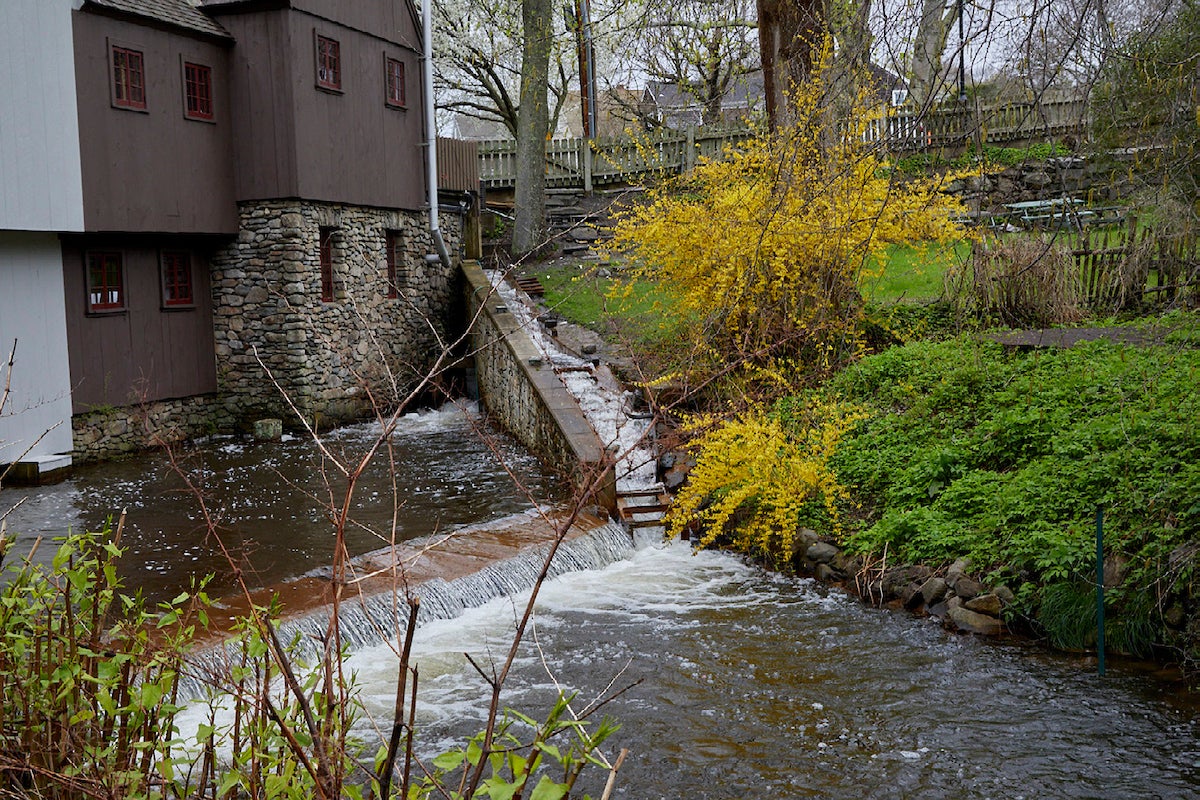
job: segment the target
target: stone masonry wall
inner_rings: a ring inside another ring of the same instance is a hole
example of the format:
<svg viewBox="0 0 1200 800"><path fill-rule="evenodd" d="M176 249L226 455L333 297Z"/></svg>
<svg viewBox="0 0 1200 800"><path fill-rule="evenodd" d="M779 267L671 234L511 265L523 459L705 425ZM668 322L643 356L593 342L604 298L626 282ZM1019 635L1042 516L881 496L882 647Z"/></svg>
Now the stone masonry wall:
<svg viewBox="0 0 1200 800"><path fill-rule="evenodd" d="M224 411L216 396L209 394L120 407L105 408L74 415L72 421L74 442L73 459L77 463L101 460L156 447L163 443L174 443L206 435L222 427Z"/></svg>
<svg viewBox="0 0 1200 800"><path fill-rule="evenodd" d="M477 263L467 261L463 266L468 310L473 317L470 340L475 363L480 396L490 415L525 446L553 468L571 477L577 485L597 470L607 470L606 482L595 501L612 511L616 508L612 466L600 440L575 400L549 363L543 363L540 352L512 314L508 313L491 290L491 284Z"/></svg>
<svg viewBox="0 0 1200 800"><path fill-rule="evenodd" d="M384 405L404 394L439 352L436 334L445 338L458 297L456 271L424 257L435 250L427 224L427 214L292 200L241 203L239 237L212 260L215 343L221 394L228 416L242 423L263 417L281 417L289 427L298 424L296 413L321 426L369 414L371 406L366 392ZM320 229L332 228L334 301L321 301ZM398 297L389 299L386 247L388 232L398 238L402 255L397 264ZM442 232L451 253L458 253L462 219L445 214Z"/></svg>
<svg viewBox="0 0 1200 800"><path fill-rule="evenodd" d="M991 173L960 178L947 184L946 191L958 195L972 210L1001 211L1004 204L1034 200L1043 200L1070 196L1092 205L1108 205L1126 200L1137 188L1131 154L1106 153L1094 157L1067 156L1031 161Z"/></svg>

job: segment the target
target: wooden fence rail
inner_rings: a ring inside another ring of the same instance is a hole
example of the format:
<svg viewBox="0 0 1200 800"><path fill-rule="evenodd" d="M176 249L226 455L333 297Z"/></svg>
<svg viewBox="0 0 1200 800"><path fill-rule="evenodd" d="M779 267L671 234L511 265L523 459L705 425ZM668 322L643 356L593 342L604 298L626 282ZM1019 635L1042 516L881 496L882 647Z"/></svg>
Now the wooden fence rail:
<svg viewBox="0 0 1200 800"><path fill-rule="evenodd" d="M1083 133L1088 121L1088 107L1084 100L1065 100L1034 103L1012 103L996 106L938 109L923 115L911 109L889 109L888 113L871 125L865 137L867 141L880 143L891 150L907 150L960 145L976 139L989 144L1001 144Z"/></svg>
<svg viewBox="0 0 1200 800"><path fill-rule="evenodd" d="M665 130L631 136L600 138L590 141L578 138L550 139L546 145L546 186L551 187L569 187L589 190L593 187L629 182L654 174L678 174L690 170L700 158L718 158L726 149L750 138L753 131L744 127L717 128L713 127L693 127L686 130ZM485 188L502 188L515 186L516 166L515 140L505 139L478 142L479 176Z"/></svg>
<svg viewBox="0 0 1200 800"><path fill-rule="evenodd" d="M547 187L590 190L594 187L635 181L652 174L678 174L692 169L700 158L714 159L754 135L748 127L702 127L596 139L590 143L580 138L550 139L546 145L546 175ZM1017 103L991 107L940 109L924 115L905 109L889 109L887 114L870 125L863 138L893 151L959 146L978 137L985 142L998 144L1080 133L1086 125L1086 103L1082 101L1055 101L1038 103ZM515 186L516 167L515 140L509 139L478 141L479 177L485 188L505 188Z"/></svg>
<svg viewBox="0 0 1200 800"><path fill-rule="evenodd" d="M1200 234L1190 229L1182 233L1138 227L1136 216L1131 216L1121 225L1085 229L1063 235L1062 242L1070 251L1079 276L1081 299L1093 310L1111 312L1153 304L1170 305L1195 294L1200 276Z"/></svg>

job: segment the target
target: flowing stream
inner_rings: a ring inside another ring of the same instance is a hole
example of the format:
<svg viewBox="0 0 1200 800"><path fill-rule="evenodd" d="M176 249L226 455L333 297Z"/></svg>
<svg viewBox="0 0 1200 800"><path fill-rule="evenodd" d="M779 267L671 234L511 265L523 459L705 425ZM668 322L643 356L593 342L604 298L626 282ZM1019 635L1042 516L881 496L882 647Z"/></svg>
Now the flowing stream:
<svg viewBox="0 0 1200 800"><path fill-rule="evenodd" d="M601 710L623 726L604 748L609 758L628 747L615 796L641 800L660 798L1179 798L1200 797L1200 717L1193 697L1119 660L1102 679L1086 659L1047 653L1032 645L951 635L929 621L865 607L834 589L761 571L729 555L631 539L612 526L602 526L571 545L561 574L542 588L536 619L502 701L536 718L562 689L576 694L575 710L616 694ZM201 527L196 504L164 457L155 455L81 469L64 485L0 492L0 511L27 497L7 521L25 550L36 537L96 526L128 507L123 579L155 600L172 596L202 572L224 572L221 556ZM393 441L398 480L394 494L385 456L372 468L356 497L350 546L357 554L378 548L393 534L399 540L486 524L532 507L477 434L478 414L448 408L407 417ZM262 585L294 578L328 562L332 533L322 505L329 468L309 441L296 438L275 445L216 438L188 453L184 463L220 514L223 536ZM535 551L455 580L428 584L413 655L420 671L419 750L424 758L453 746L481 728L487 688L463 654L486 666L501 661L540 557ZM351 661L368 714L359 728L371 751L390 722L397 667L391 647L354 634ZM558 482L494 431L489 437L521 480L541 499L554 496ZM328 437L330 447L358 453L378 432L373 426L354 426ZM598 797L605 775L597 769L583 788Z"/></svg>
<svg viewBox="0 0 1200 800"><path fill-rule="evenodd" d="M150 601L166 600L188 587L193 577L216 575L208 593L217 597L230 589L229 567L215 540L207 534L196 495L187 489L180 471L195 483L218 522L221 538L255 586L269 586L330 563L334 538L328 505L341 503L345 480L307 437L288 435L281 443L256 442L244 437L214 437L178 451L178 470L163 453L142 454L128 459L78 467L67 482L41 487L0 490L0 514L21 503L6 519L9 531L16 534L16 552L27 552L39 536L38 558L48 562L55 548L49 540L73 530L96 531L128 510L120 574L128 589L143 591ZM395 479L386 448L379 453L363 476L352 505L346 545L354 555L386 546L393 532L397 542L490 520L531 508L530 496L541 502L557 499L562 488L517 443L489 426L472 404L406 414L391 441ZM329 452L349 461L357 461L380 432L377 423L348 426L322 435ZM529 490L529 497L514 486L514 476Z"/></svg>
<svg viewBox="0 0 1200 800"><path fill-rule="evenodd" d="M536 623L503 702L533 717L548 707L558 688L577 693L577 711L632 685L597 713L611 715L623 725L605 749L611 760L622 746L632 751L621 772L616 796L632 798L1183 798L1200 796L1200 724L1192 702L1127 664L1111 667L1106 678L1096 677L1093 665L1028 646L950 634L928 621L863 606L841 593L805 580L772 575L724 554L644 543L610 566L556 579L541 590ZM466 651L482 664L501 659L523 595L499 597L454 619L429 622L419 629L414 651L422 686L418 722L424 754L438 753L482 728L485 684L463 658ZM352 658L370 715L385 722L394 699L395 659L387 646L360 649ZM605 776L596 774L589 788L595 797Z"/></svg>

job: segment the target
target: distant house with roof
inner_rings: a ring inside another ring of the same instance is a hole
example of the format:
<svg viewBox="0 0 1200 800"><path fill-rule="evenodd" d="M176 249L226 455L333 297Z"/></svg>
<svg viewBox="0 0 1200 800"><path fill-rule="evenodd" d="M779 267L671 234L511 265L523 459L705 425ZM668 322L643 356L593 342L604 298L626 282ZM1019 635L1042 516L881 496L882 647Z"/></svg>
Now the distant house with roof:
<svg viewBox="0 0 1200 800"><path fill-rule="evenodd" d="M765 112L765 97L762 70L756 70L733 80L729 90L720 98L720 113L716 119L706 119L704 105L701 101L703 90L699 85L683 85L673 82L650 81L642 94L637 113L646 127L662 127L679 130L706 124L737 124L760 118ZM872 95L881 106L901 106L907 101L907 86L903 79L878 65L872 63L867 69Z"/></svg>
<svg viewBox="0 0 1200 800"><path fill-rule="evenodd" d="M419 19L407 0L121 0L7 0L1 35L7 79L0 93L0 344L19 340L9 400L0 418L0 463L41 458L45 466L146 446L153 438L175 439L266 415L302 414L331 421L363 413L367 406L361 379L396 388L421 371L450 312L454 270L424 256L434 250L427 224ZM456 253L457 220L450 219L448 233Z"/></svg>
<svg viewBox="0 0 1200 800"><path fill-rule="evenodd" d="M642 94L639 115L646 127L662 127L679 130L704 124L737 124L761 115L766 110L762 71L756 70L734 79L726 93L721 97L719 118L706 120L702 88L697 85L682 85L676 82L650 81Z"/></svg>

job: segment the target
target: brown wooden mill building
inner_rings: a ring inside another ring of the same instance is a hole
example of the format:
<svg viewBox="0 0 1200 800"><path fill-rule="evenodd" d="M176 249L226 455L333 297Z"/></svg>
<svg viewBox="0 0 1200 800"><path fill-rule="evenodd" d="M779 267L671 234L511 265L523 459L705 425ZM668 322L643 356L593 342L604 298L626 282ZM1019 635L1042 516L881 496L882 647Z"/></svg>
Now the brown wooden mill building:
<svg viewBox="0 0 1200 800"><path fill-rule="evenodd" d="M4 0L5 21L0 34L6 80L0 88L0 343L5 361L17 341L8 399L0 417L0 463L28 462L35 473L146 446L154 436L181 439L266 416L292 418L283 393L303 415L324 424L368 411L361 385L401 387L428 364L438 334L452 326L461 216L442 216L449 259L437 259L429 224L420 18L410 0Z"/></svg>

